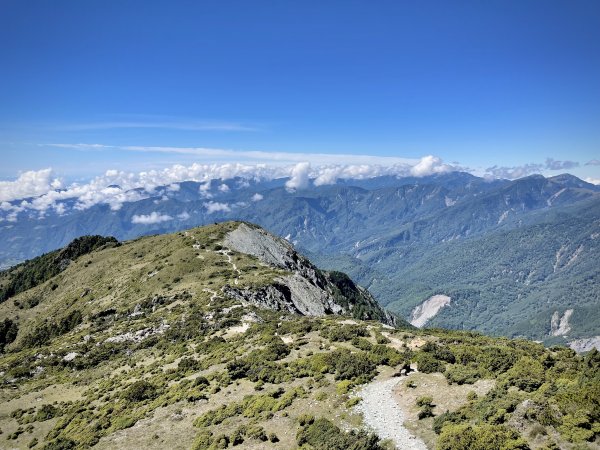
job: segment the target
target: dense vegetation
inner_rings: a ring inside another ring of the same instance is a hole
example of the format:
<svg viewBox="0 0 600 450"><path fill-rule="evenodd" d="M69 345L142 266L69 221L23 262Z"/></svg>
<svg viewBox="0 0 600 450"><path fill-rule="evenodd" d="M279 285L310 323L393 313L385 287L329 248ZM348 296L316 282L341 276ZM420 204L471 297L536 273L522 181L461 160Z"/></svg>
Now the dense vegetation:
<svg viewBox="0 0 600 450"><path fill-rule="evenodd" d="M562 315L567 308L575 310L570 321L572 329L570 336L595 335L600 327L600 291L596 288L600 282L600 274L594 256L600 253L600 243L595 237L600 209L600 203L548 222L463 241L452 241L428 248L422 247L411 250L411 255L403 254L403 268L394 272L392 277L403 282L400 299L390 306L408 316L415 304L432 295L442 293L453 298L453 305L442 310L430 325L462 329L479 329L492 334L549 339L551 316L556 310ZM390 265L399 264L399 256L389 258Z"/></svg>
<svg viewBox="0 0 600 450"><path fill-rule="evenodd" d="M114 238L95 235L96 236L83 236L75 239L64 248L43 255L17 265L5 271L0 273L0 303L15 295L43 283L63 271L71 261L81 256L103 247L117 245L118 241Z"/></svg>
<svg viewBox="0 0 600 450"><path fill-rule="evenodd" d="M9 344L15 340L17 335L18 329L17 325L13 321L9 319L4 319L4 321L0 322L0 352L1 354L4 350L5 345Z"/></svg>
<svg viewBox="0 0 600 450"><path fill-rule="evenodd" d="M382 450L382 447L378 444L379 440L376 435L361 431L357 432L353 431L346 433L342 431L330 421L324 418L320 418L315 420L309 419L306 424L299 431L297 437L297 443L302 446L307 444L311 449L318 450Z"/></svg>
<svg viewBox="0 0 600 450"><path fill-rule="evenodd" d="M522 340L496 340L475 334L444 332L435 333L441 338L437 343L429 342L415 356L416 360L436 363L435 371L443 372L449 383L472 384L481 379L496 379L495 387L481 398L471 397L470 401L457 410L438 415L433 422L434 431L440 435L438 446L439 450L469 448L483 449L496 448L509 448L520 449L529 448L526 441L514 427L515 421L522 427L530 427L534 433L550 434L551 430L567 442L580 443L595 440L600 434L600 354L596 349L582 357L571 350L561 347L546 349L537 344ZM549 448L557 444L549 437L548 442Z"/></svg>

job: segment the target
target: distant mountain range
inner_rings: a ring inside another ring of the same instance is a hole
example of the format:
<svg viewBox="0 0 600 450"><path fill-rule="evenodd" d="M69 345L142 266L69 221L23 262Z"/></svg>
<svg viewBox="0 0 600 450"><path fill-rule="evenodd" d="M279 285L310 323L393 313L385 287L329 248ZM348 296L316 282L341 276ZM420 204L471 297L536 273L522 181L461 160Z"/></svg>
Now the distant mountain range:
<svg viewBox="0 0 600 450"><path fill-rule="evenodd" d="M107 205L96 205L82 211L65 207L66 213L47 212L44 217L22 212L14 222L4 221L0 227L0 264L6 266L63 246L79 235L96 234L126 239L149 234L160 234L231 219L253 222L292 242L320 266L346 272L372 292L381 304L410 320L432 326L479 330L498 335L524 336L552 343L600 335L600 250L600 188L567 174L549 178L537 175L515 180L488 180L459 172L419 178L381 177L363 180L344 180L332 185L290 191L285 188L285 179L261 181L239 179L214 180L210 183L184 182L174 189L170 187L159 188L142 200L125 203L115 211ZM435 295L449 297L449 301L423 303Z"/></svg>

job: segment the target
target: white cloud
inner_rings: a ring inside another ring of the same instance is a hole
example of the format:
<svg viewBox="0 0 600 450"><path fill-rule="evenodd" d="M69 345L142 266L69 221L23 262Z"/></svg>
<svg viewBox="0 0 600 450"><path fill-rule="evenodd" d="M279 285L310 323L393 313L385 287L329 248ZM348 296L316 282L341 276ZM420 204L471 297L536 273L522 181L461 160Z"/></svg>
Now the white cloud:
<svg viewBox="0 0 600 450"><path fill-rule="evenodd" d="M295 165L292 169L290 175L290 179L284 184L288 190L303 189L307 188L309 185L310 163L306 162L302 162Z"/></svg>
<svg viewBox="0 0 600 450"><path fill-rule="evenodd" d="M493 166L485 170L488 177L494 178L515 179L520 178L536 173L540 173L544 166L540 164L531 163L520 166L508 167L503 167Z"/></svg>
<svg viewBox="0 0 600 450"><path fill-rule="evenodd" d="M410 173L414 176L418 177L441 173L445 173L454 170L452 166L443 163L441 158L431 155L429 155L424 157L414 166L410 169Z"/></svg>
<svg viewBox="0 0 600 450"><path fill-rule="evenodd" d="M155 224L173 220L173 217L169 215L163 214L154 211L147 215L134 215L132 218L132 223L137 224L145 224L143 225Z"/></svg>
<svg viewBox="0 0 600 450"><path fill-rule="evenodd" d="M598 179L594 178L588 177L583 181L585 181L592 184L596 185L600 185L600 179Z"/></svg>
<svg viewBox="0 0 600 450"><path fill-rule="evenodd" d="M228 131L232 132L249 131L258 131L259 129L255 127L233 122L188 121L176 120L150 120L138 121L114 121L66 124L62 125L59 124L48 127L53 130L64 131L70 131L93 130L138 128L143 129L167 129L191 131Z"/></svg>
<svg viewBox="0 0 600 450"><path fill-rule="evenodd" d="M62 182L57 178L52 175L52 169L49 168L37 171L27 171L23 173L14 181L0 181L0 201L10 201L30 197L34 197L42 195L52 190L58 189L62 187Z"/></svg>
<svg viewBox="0 0 600 450"><path fill-rule="evenodd" d="M190 218L190 214L186 211L183 212L177 215L177 218L181 220L188 220Z"/></svg>
<svg viewBox="0 0 600 450"><path fill-rule="evenodd" d="M600 160L598 159L593 159L589 161L584 165L600 166Z"/></svg>
<svg viewBox="0 0 600 450"><path fill-rule="evenodd" d="M315 169L311 175L314 179L314 184L317 186L334 184L341 179L367 179L382 176L407 176L411 175L411 170L412 166L408 164L397 164L386 166L374 164L363 164L359 165L334 165L320 166Z"/></svg>
<svg viewBox="0 0 600 450"><path fill-rule="evenodd" d="M558 161L551 158L546 158L545 168L549 170L565 170L577 167L579 166L579 163L574 161Z"/></svg>
<svg viewBox="0 0 600 450"><path fill-rule="evenodd" d="M112 169L86 183L76 183L63 187L60 180L52 176L50 169L36 172L32 171L22 174L17 180L0 182L0 201L11 202L4 205L5 217L14 220L21 211L34 210L40 214L52 208L60 214L68 213L71 207L76 210L84 210L99 204L106 204L113 210L118 210L126 203L161 195L178 190L181 182L188 181L200 182L199 193L201 198L208 199L213 198L211 180L221 180L220 191L228 189L223 181L239 177L238 184L242 186L249 186L248 181L272 180L278 178L289 178L286 184L287 189L300 189L308 186L312 178L316 185L334 184L338 179L358 178L363 179L383 175L391 175L404 176L409 175L411 166L405 163L389 165L379 165L371 164L349 165L335 164L312 166L307 161L293 165L242 164L240 163L175 165L159 170L144 171L136 173ZM423 172L444 170L446 166L438 159L434 159ZM16 204L15 200L31 197L35 198ZM156 190L163 186L168 186L165 190Z"/></svg>
<svg viewBox="0 0 600 450"><path fill-rule="evenodd" d="M231 209L228 204L224 203L209 201L211 202L204 203L205 208L206 207L208 214L212 214L212 213L221 211L222 212L227 212L231 211Z"/></svg>
<svg viewBox="0 0 600 450"><path fill-rule="evenodd" d="M228 185L226 184L221 184L218 189L220 191L225 193L230 191L230 189Z"/></svg>
<svg viewBox="0 0 600 450"><path fill-rule="evenodd" d="M387 166L397 164L404 164L413 165L419 163L418 159L387 156L344 154L315 153L274 152L247 150L238 150L215 148L193 147L145 146L114 146L99 144L75 144L53 143L40 145L75 150L96 150L100 149L133 152L166 153L192 155L212 161L218 160L243 161L255 164L260 161L267 161L270 165L283 164L289 164L308 161L315 165L338 164L343 161L347 164L361 165L362 164Z"/></svg>
<svg viewBox="0 0 600 450"><path fill-rule="evenodd" d="M257 202L263 200L264 196L258 193L255 193L251 198L251 199L253 202Z"/></svg>

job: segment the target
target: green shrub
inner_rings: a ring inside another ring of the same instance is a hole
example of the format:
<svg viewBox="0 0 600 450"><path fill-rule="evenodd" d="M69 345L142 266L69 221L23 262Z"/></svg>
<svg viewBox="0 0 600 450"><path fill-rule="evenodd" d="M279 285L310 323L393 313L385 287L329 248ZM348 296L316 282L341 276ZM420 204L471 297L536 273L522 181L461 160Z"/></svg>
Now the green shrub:
<svg viewBox="0 0 600 450"><path fill-rule="evenodd" d="M381 345L379 344L372 347L368 354L372 362L377 365L386 365L394 367L406 361L405 356L397 350L386 345Z"/></svg>
<svg viewBox="0 0 600 450"><path fill-rule="evenodd" d="M111 422L111 428L115 431L129 428L135 425L137 421L137 417L127 416L119 416L121 417L114 418Z"/></svg>
<svg viewBox="0 0 600 450"><path fill-rule="evenodd" d="M319 418L312 423L300 429L297 435L297 444L300 446L307 444L315 450L384 450L379 444L379 439L376 435L361 431L357 432L351 431L347 433L343 431L328 420L323 418Z"/></svg>
<svg viewBox="0 0 600 450"><path fill-rule="evenodd" d="M247 435L249 438L257 440L264 442L268 440L268 437L265 431L261 426L255 425L248 428Z"/></svg>
<svg viewBox="0 0 600 450"><path fill-rule="evenodd" d="M451 363L455 363L455 356L451 350L445 346L434 343L429 341L425 343L424 347L421 347L421 351L427 353L431 354L435 359L446 362Z"/></svg>
<svg viewBox="0 0 600 450"><path fill-rule="evenodd" d="M196 437L192 445L192 450L208 450L212 443L212 433L208 430L202 430Z"/></svg>
<svg viewBox="0 0 600 450"><path fill-rule="evenodd" d="M320 391L315 394L315 400L319 401L323 401L327 399L328 398L328 394L327 393L323 391Z"/></svg>
<svg viewBox="0 0 600 450"><path fill-rule="evenodd" d="M365 351L369 351L373 348L373 344L371 342L364 338L354 338L352 341L352 345L353 345L359 349Z"/></svg>
<svg viewBox="0 0 600 450"><path fill-rule="evenodd" d="M447 424L456 424L461 422L465 420L465 417L461 414L457 412L451 412L447 411L438 416L434 419L432 428L436 434L440 434L443 427Z"/></svg>
<svg viewBox="0 0 600 450"><path fill-rule="evenodd" d="M200 362L192 358L186 357L180 360L178 364L178 369L184 373L193 372L200 370L201 368Z"/></svg>
<svg viewBox="0 0 600 450"><path fill-rule="evenodd" d="M60 410L52 405L46 404L41 407L37 412L35 416L35 420L40 422L54 418L60 414Z"/></svg>
<svg viewBox="0 0 600 450"><path fill-rule="evenodd" d="M213 441L212 448L219 449L226 449L229 445L229 438L226 434L222 434L217 436L216 436Z"/></svg>
<svg viewBox="0 0 600 450"><path fill-rule="evenodd" d="M32 332L24 337L23 341L23 345L28 348L40 346L47 344L53 338L69 332L82 322L83 318L82 314L79 310L74 310L56 322L52 321L46 321L34 328Z"/></svg>
<svg viewBox="0 0 600 450"><path fill-rule="evenodd" d="M445 368L444 362L437 360L433 354L424 352L418 352L416 358L419 372L427 373L444 372Z"/></svg>
<svg viewBox="0 0 600 450"><path fill-rule="evenodd" d="M347 350L340 350L331 353L331 358L335 368L335 379L340 380L350 380L360 378L361 380L368 381L375 375L375 365L370 359L368 354L364 352L360 352L352 353Z"/></svg>
<svg viewBox="0 0 600 450"><path fill-rule="evenodd" d="M423 405L418 413L418 419L421 420L429 417L433 417L434 416L433 411L433 409L431 405Z"/></svg>
<svg viewBox="0 0 600 450"><path fill-rule="evenodd" d="M135 382L130 386L127 389L124 393L123 397L126 401L133 402L140 402L146 400L155 398L158 394L156 387L148 382L144 380L140 380Z"/></svg>
<svg viewBox="0 0 600 450"><path fill-rule="evenodd" d="M208 411L194 421L194 425L200 427L207 427L213 425L217 425L229 418L240 415L249 418L255 418L266 419L271 417L274 413L282 410L291 405L296 398L307 395L302 387L298 387L287 392L282 391L275 391L268 394L254 395L248 395L240 402L233 402L215 409Z"/></svg>
<svg viewBox="0 0 600 450"><path fill-rule="evenodd" d="M11 320L7 318L0 322L0 353L4 352L4 347L9 344L15 340L18 332L18 327L16 323Z"/></svg>
<svg viewBox="0 0 600 450"><path fill-rule="evenodd" d="M528 450L529 448L526 442L519 436L518 432L505 426L485 425L478 426L466 424L452 425L443 426L437 444L437 450Z"/></svg>
<svg viewBox="0 0 600 450"><path fill-rule="evenodd" d="M68 438L59 437L45 444L42 450L69 450L73 449L77 447L77 443L73 440Z"/></svg>
<svg viewBox="0 0 600 450"><path fill-rule="evenodd" d="M421 396L423 397L419 397L416 401L416 405L419 407L428 406L432 406L433 404L433 398L430 396Z"/></svg>
<svg viewBox="0 0 600 450"><path fill-rule="evenodd" d="M544 369L540 361L524 355L520 360L501 377L503 383L509 386L515 386L524 391L531 392L535 390L542 385L545 379Z"/></svg>
<svg viewBox="0 0 600 450"><path fill-rule="evenodd" d="M346 403L346 407L349 408L351 408L355 406L359 403L360 403L361 399L360 397L356 397L349 399Z"/></svg>
<svg viewBox="0 0 600 450"><path fill-rule="evenodd" d="M210 383L206 377L202 376L199 376L195 378L194 382L194 386L200 388L205 388L209 386L211 384Z"/></svg>
<svg viewBox="0 0 600 450"><path fill-rule="evenodd" d="M233 446L241 445L244 441L244 437L246 436L247 431L247 427L245 426L240 426L235 430L230 439L231 442Z"/></svg>
<svg viewBox="0 0 600 450"><path fill-rule="evenodd" d="M460 385L467 384L473 384L481 377L480 373L478 369L465 366L461 365L451 365L445 370L444 374L449 384L456 384Z"/></svg>
<svg viewBox="0 0 600 450"><path fill-rule="evenodd" d="M389 344L391 341L380 332L376 330L375 335L376 343L379 344Z"/></svg>
<svg viewBox="0 0 600 450"><path fill-rule="evenodd" d="M306 425L310 425L311 424L315 421L315 417L313 415L307 414L303 414L297 418L298 423L303 427Z"/></svg>
<svg viewBox="0 0 600 450"><path fill-rule="evenodd" d="M336 341L341 342L351 341L356 338L363 337L368 337L370 334L368 330L364 326L360 325L333 325L326 329L321 332L322 336L332 341Z"/></svg>
<svg viewBox="0 0 600 450"><path fill-rule="evenodd" d="M596 433L600 433L600 426L598 423L594 424L592 423L588 414L582 411L579 411L573 414L567 414L562 419L562 424L559 426L559 430L562 436L566 438L569 442L578 443L592 440Z"/></svg>
<svg viewBox="0 0 600 450"><path fill-rule="evenodd" d="M336 385L336 391L338 395L342 395L347 394L352 387L353 387L353 383L349 380L345 380L338 382Z"/></svg>

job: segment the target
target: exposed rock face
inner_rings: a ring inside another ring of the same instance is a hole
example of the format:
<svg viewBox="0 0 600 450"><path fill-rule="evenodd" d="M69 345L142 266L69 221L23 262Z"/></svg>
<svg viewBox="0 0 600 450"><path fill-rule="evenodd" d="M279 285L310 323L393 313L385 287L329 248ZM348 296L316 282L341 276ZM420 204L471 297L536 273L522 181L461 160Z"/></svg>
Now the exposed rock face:
<svg viewBox="0 0 600 450"><path fill-rule="evenodd" d="M576 351L576 352L581 353L589 351L595 348L600 350L600 336L593 336L595 337L580 339L569 342L569 347Z"/></svg>
<svg viewBox="0 0 600 450"><path fill-rule="evenodd" d="M411 324L416 327L421 328L444 307L450 304L451 298L445 295L434 295L413 309Z"/></svg>
<svg viewBox="0 0 600 450"><path fill-rule="evenodd" d="M242 223L233 231L228 233L224 240L224 245L233 250L251 255L256 257L262 262L273 267L299 273L303 276L320 283L318 270L308 259L297 253L292 245L288 242L265 231L264 229L244 223Z"/></svg>
<svg viewBox="0 0 600 450"><path fill-rule="evenodd" d="M569 322L569 320L573 312L573 309L567 309L561 317L558 311L555 311L551 319L551 327L550 336L563 336L569 333L571 329Z"/></svg>
<svg viewBox="0 0 600 450"><path fill-rule="evenodd" d="M292 275L278 278L278 283L255 290L246 288L240 289L227 286L223 288L223 292L228 296L263 307L275 310L281 310L311 316L320 316L333 313L348 313L343 308L335 303L331 295L326 291L314 285L309 281L296 273Z"/></svg>
<svg viewBox="0 0 600 450"><path fill-rule="evenodd" d="M263 263L290 273L277 278L275 284L257 289L242 288L226 286L222 290L228 296L266 308L291 312L311 316L322 316L328 314L350 314L356 306L357 298L365 311L365 319L376 318L388 324L395 324L395 318L383 310L368 292L352 284L351 298L343 293L341 287L337 285L331 275L316 268L308 259L297 253L290 243L271 234L260 228L242 222L236 229L228 233L224 239L223 244L232 250L254 256Z"/></svg>

